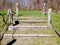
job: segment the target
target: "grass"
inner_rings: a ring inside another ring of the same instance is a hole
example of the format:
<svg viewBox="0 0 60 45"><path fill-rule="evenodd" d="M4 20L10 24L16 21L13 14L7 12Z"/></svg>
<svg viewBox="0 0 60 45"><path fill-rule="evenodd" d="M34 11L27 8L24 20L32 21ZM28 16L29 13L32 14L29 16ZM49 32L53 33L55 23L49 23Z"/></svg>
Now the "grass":
<svg viewBox="0 0 60 45"><path fill-rule="evenodd" d="M42 13L39 11L19 11L19 16L27 16L31 17L29 16L34 17L34 16L37 17L42 16ZM51 15L53 24L56 29L60 32L59 28L60 30L60 14L53 14ZM2 27L3 23L2 22L2 18L0 14L0 27ZM0 12L2 15L6 15L7 14L6 11L2 12L0 10ZM46 16L46 15L45 14L45 16Z"/></svg>
<svg viewBox="0 0 60 45"><path fill-rule="evenodd" d="M59 33L60 31L60 14L52 14L51 17L52 17L52 21L54 28L56 28Z"/></svg>
<svg viewBox="0 0 60 45"><path fill-rule="evenodd" d="M42 16L42 13L39 11L19 11L18 14L18 16L38 16L36 17L41 16ZM8 13L6 11L2 11L4 12L0 11L0 15L6 15Z"/></svg>
<svg viewBox="0 0 60 45"><path fill-rule="evenodd" d="M25 44L28 45L29 43L30 45L60 45L60 38L59 37L37 37L35 38L35 37L32 37L32 38L29 37L29 38L28 37L26 39L23 38L22 39L20 38L20 42L19 45L21 44L21 45L25 45ZM42 16L42 13L39 12L39 11L19 11L19 16L29 16L29 17L31 16L34 17L35 16L36 17ZM53 14L51 16L52 17L52 22L54 26L57 29L57 31L59 31L60 32L60 14ZM35 31L35 30L30 30L30 31L28 30L28 31L21 31L19 33L21 32L22 34L25 33L25 34L28 34L28 33L45 33L46 34L48 33L48 34L55 34L52 31L47 31L47 30L45 30L42 32L42 30L38 32L38 31ZM4 31L3 27L5 26L3 25L4 23L2 22L2 17L0 16L0 33L1 31ZM2 12L2 15L6 15L6 12ZM13 31L11 32L10 31L7 31L6 33L13 33ZM2 41L3 44L5 43L5 41ZM18 32L17 33L18 33ZM6 39L5 39L6 40ZM6 41L7 42L7 41ZM30 42L29 42L30 41ZM4 43L3 43L4 42ZM24 43L23 43L24 42Z"/></svg>
<svg viewBox="0 0 60 45"><path fill-rule="evenodd" d="M33 16L31 17L35 16L39 16L37 17L42 16L42 13L39 11L19 11L19 16Z"/></svg>
<svg viewBox="0 0 60 45"><path fill-rule="evenodd" d="M26 16L31 17L29 16L34 17L38 17L42 16L42 13L39 11L19 11L18 17L19 16ZM5 11L0 11L0 31L2 28L2 31L4 26L5 26L3 22L2 21L2 16L6 17L5 18L6 21L7 16L7 12Z"/></svg>
<svg viewBox="0 0 60 45"><path fill-rule="evenodd" d="M33 17L36 16L34 17L38 17L42 16L42 13L39 11L19 11L19 16L26 16L31 17L29 16ZM51 17L52 17L52 21L54 26L57 30L58 31L60 32L60 14L52 14ZM2 22L2 18L0 14L0 27L1 29L4 25L3 24L5 23ZM0 11L0 12L2 15L6 15L6 12L5 11L3 12ZM47 16L46 14L45 16Z"/></svg>
<svg viewBox="0 0 60 45"><path fill-rule="evenodd" d="M2 31L4 27L4 23L2 21L2 17L0 15L0 33Z"/></svg>
<svg viewBox="0 0 60 45"><path fill-rule="evenodd" d="M3 16L7 14L7 12L5 11L0 11L0 17L2 15Z"/></svg>

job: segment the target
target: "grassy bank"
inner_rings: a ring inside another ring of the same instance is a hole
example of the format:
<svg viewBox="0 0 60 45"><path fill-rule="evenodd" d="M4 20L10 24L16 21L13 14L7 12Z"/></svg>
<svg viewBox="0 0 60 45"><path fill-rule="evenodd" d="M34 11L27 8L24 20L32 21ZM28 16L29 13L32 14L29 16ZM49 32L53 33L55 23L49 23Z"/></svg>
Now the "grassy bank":
<svg viewBox="0 0 60 45"><path fill-rule="evenodd" d="M52 23L55 29L59 32L60 32L60 14L53 14L51 15L52 19Z"/></svg>

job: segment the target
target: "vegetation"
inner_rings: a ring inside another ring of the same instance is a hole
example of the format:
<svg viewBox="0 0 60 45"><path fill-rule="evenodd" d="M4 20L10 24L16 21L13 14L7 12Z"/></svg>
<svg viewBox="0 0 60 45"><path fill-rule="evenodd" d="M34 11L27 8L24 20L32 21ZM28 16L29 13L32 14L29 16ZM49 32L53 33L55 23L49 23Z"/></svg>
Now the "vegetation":
<svg viewBox="0 0 60 45"><path fill-rule="evenodd" d="M6 15L8 13L5 11L0 11L0 16Z"/></svg>
<svg viewBox="0 0 60 45"><path fill-rule="evenodd" d="M60 32L60 14L53 14L51 15L52 19L52 23L55 29L59 32Z"/></svg>
<svg viewBox="0 0 60 45"><path fill-rule="evenodd" d="M37 17L42 16L42 13L39 11L19 11L19 16L30 16L35 17L33 16ZM60 32L60 14L53 14L51 15L52 21L52 22L55 28ZM0 13L0 27L3 27L4 22L3 24L2 20L2 16L8 14L5 12L1 12L0 10L1 15ZM8 17L4 16L6 20L6 18ZM47 16L46 14L45 16Z"/></svg>
<svg viewBox="0 0 60 45"><path fill-rule="evenodd" d="M44 0L44 1L43 0L28 0L28 1L27 0L17 0L17 1L16 0L0 0L0 33L3 32L6 24L4 22L2 22L3 20L2 17L4 17L4 19L7 22L7 11L6 10L8 10L10 7L12 10L15 10L16 7L15 4L17 2L19 3L19 6L18 7L20 11L19 12L18 16L22 16L22 17L24 16L25 17L27 16L27 17L41 17L42 16L43 17L43 14L40 11L42 11L44 7L43 7L44 2L46 4L46 9L47 7L51 7L53 12L59 13L60 12L60 0ZM30 45L60 45L60 38L56 36L56 37L54 36L54 37L37 37L35 38L34 37L29 39L29 38L24 40L24 39L20 39L22 42L20 42L21 43L21 45L25 45L26 43L25 44L23 42L27 42L28 41L28 44L30 44ZM52 23L55 29L59 32L60 32L60 14L53 14L51 15ZM35 30L32 31L31 29L30 31L28 30L28 31L21 31L19 33L22 33L22 34L25 33L25 34L32 33L32 34L35 34L35 33L41 33L42 34L43 33L43 34L55 34L54 31L51 31L51 29L49 29L49 30L48 29L47 30L44 29L44 30L41 30L41 31L35 31ZM13 31L8 31L6 32L8 34L8 33L12 33ZM4 41L4 43L2 42L3 44L2 45L6 45L4 44L6 42ZM47 17L47 15L44 15L44 18L45 16ZM29 42L28 40L30 40L30 43ZM16 33L18 33L17 30ZM1 42L0 42L0 45L1 45ZM27 10L29 10L28 12ZM30 3L31 2L31 3ZM36 10L36 11L35 10ZM48 30L48 31L47 31ZM49 30L50 30L50 31ZM26 41L25 41L26 40ZM8 42L8 41L7 41Z"/></svg>
<svg viewBox="0 0 60 45"><path fill-rule="evenodd" d="M32 45L37 45L38 44L38 45L44 45L45 44L45 45L60 45L60 38L56 36L56 37L43 37L41 38L41 37L34 38L33 42L35 40L35 42L32 43ZM58 32L60 32L60 14L52 14L51 17L52 18L52 23L53 23L55 29L56 28ZM42 13L39 12L39 11L19 11L19 16L33 16L34 17L35 16L36 17L42 16ZM2 16L0 16L0 33L1 31L4 31L3 27L4 27L4 23L2 22ZM50 33L50 31L49 32L46 30L42 32L41 30L41 33L44 33L47 34L48 32L49 34L54 34L53 32ZM31 33L38 33L37 31L33 31L34 32L30 31ZM2 12L2 15L6 15L6 12ZM25 32L24 30L22 34L24 33L29 34L27 33L28 31ZM6 16L4 16L6 20ZM7 32L5 32L8 33L9 32L10 33L10 31ZM44 15L47 16L47 15ZM25 40L24 40L26 42ZM52 41L52 40L54 40ZM23 44L23 43L21 42ZM12 33L12 32L11 32ZM23 40L22 41L23 41Z"/></svg>
<svg viewBox="0 0 60 45"><path fill-rule="evenodd" d="M36 17L42 16L42 13L39 11L19 11L19 16L38 16Z"/></svg>
<svg viewBox="0 0 60 45"><path fill-rule="evenodd" d="M44 2L45 4L46 2L47 7L52 7L53 11L55 11L55 12L60 10L60 0L30 0L32 1L28 0L0 0L0 10L7 10L9 8L13 8L11 9L15 10L15 2L18 2L19 4L19 10L42 10ZM31 3L30 4L30 2L31 2Z"/></svg>
<svg viewBox="0 0 60 45"><path fill-rule="evenodd" d="M36 17L41 16L42 16L42 13L39 11L19 11L18 16L38 16ZM7 12L5 11L1 12L3 11L0 11L0 16L5 15L7 15Z"/></svg>

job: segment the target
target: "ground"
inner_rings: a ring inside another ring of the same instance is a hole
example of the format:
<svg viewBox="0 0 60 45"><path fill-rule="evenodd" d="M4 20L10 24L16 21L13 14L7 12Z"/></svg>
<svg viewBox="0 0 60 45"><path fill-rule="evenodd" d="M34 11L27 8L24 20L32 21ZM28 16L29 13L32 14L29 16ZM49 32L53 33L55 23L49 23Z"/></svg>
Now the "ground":
<svg viewBox="0 0 60 45"><path fill-rule="evenodd" d="M17 39L17 42L14 45L17 45L17 43L19 43L19 45L21 44L21 45L60 45L60 37L57 36L54 36L54 37L15 37ZM40 11L19 11L19 16L18 17L35 17L35 19L37 19L37 17L46 17L46 20L47 20L47 15L43 15ZM38 31L37 30L31 30L29 31L28 29L27 31L20 31L20 32L16 31L16 33L21 33L21 34L30 34L30 33L35 34L36 32L37 34L57 34L54 32L54 30L51 30L51 28L48 29L46 30L46 29ZM53 23L55 29L56 28L58 32L60 32L59 28L60 29L60 14L53 14L51 15L52 23ZM4 32L4 29L3 28L6 25L2 22L2 17L0 16L0 32ZM7 42L9 42L10 40L9 38L6 38L2 40L2 45L5 45ZM12 33L12 31L8 31L6 32L8 34L8 33ZM40 25L48 25L44 23L41 24ZM5 19L6 19L6 16L5 13L3 15L5 15ZM4 40L6 40L6 43L3 43L3 42L5 42ZM39 25L39 24L35 24L35 25ZM25 18L24 18L25 21ZM3 24L4 24L4 25ZM25 25L25 24L24 25ZM29 24L28 25L29 25ZM50 31L49 30L50 30ZM24 43L23 43L24 42Z"/></svg>

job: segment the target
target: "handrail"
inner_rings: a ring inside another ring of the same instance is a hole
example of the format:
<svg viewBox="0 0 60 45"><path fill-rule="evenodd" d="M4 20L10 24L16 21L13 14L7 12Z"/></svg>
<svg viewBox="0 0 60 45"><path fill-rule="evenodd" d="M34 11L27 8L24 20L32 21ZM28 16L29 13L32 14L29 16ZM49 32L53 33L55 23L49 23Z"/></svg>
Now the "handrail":
<svg viewBox="0 0 60 45"><path fill-rule="evenodd" d="M0 39L1 42L3 38L6 31L8 31L8 27L12 24L7 23L4 18L4 16L2 16L2 18L5 25L6 23L5 31L1 34ZM13 40L14 39L13 34L16 32L14 31L12 35ZM12 13L13 16L15 13Z"/></svg>

